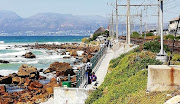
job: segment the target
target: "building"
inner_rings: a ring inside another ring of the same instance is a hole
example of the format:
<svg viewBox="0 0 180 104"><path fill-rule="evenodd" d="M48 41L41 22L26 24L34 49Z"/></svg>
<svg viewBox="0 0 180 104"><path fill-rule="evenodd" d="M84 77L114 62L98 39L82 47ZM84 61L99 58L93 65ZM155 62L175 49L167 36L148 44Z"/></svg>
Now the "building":
<svg viewBox="0 0 180 104"><path fill-rule="evenodd" d="M94 34L103 33L107 30L103 27L100 27L99 29L94 32Z"/></svg>
<svg viewBox="0 0 180 104"><path fill-rule="evenodd" d="M179 17L178 17L170 21L169 22L169 29L168 29L170 34L174 35L177 27L177 22L178 24ZM180 35L180 25L179 23L178 28L177 35Z"/></svg>

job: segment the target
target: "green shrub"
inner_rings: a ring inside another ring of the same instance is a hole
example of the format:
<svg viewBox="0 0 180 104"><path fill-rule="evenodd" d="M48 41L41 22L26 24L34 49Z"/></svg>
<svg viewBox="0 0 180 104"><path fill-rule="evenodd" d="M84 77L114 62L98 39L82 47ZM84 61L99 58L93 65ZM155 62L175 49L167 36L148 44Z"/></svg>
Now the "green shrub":
<svg viewBox="0 0 180 104"><path fill-rule="evenodd" d="M180 40L180 36L177 36L176 39L178 42Z"/></svg>
<svg viewBox="0 0 180 104"><path fill-rule="evenodd" d="M141 37L139 33L137 32L133 32L131 35L132 38L140 38Z"/></svg>
<svg viewBox="0 0 180 104"><path fill-rule="evenodd" d="M158 41L152 41L144 43L143 47L144 47L145 50L148 50L152 52L158 53L160 51L161 45ZM166 52L170 51L170 50L167 45L164 45L164 49Z"/></svg>
<svg viewBox="0 0 180 104"><path fill-rule="evenodd" d="M174 40L174 36L172 35L167 35L163 37L167 40Z"/></svg>
<svg viewBox="0 0 180 104"><path fill-rule="evenodd" d="M162 39L160 38L162 37L158 36L154 39L157 40Z"/></svg>

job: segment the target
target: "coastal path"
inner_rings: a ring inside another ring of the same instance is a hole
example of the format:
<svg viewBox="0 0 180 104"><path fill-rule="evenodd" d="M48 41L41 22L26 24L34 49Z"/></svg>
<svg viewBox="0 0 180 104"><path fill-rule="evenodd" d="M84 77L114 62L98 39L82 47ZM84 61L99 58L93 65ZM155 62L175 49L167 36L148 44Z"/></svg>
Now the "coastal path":
<svg viewBox="0 0 180 104"><path fill-rule="evenodd" d="M128 52L133 49L139 46L137 45L133 45L135 46L126 49L124 44L120 43L122 44L117 43L113 45L115 46L111 48L113 49L109 48L107 48L107 51L104 57L103 56L101 60L100 58L100 60L94 68L93 70L93 72L95 68L95 75L97 76L97 80L98 84L97 87L99 87L102 83L103 82L108 70L109 64L111 59L112 60L114 58L116 58L120 56L122 54ZM90 84L85 88L89 89L93 89L93 85L91 84Z"/></svg>

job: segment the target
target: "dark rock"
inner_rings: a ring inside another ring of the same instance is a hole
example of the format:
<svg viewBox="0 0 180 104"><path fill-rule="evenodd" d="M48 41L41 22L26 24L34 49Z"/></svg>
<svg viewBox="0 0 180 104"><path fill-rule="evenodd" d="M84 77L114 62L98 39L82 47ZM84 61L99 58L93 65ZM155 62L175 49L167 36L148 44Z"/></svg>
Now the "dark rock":
<svg viewBox="0 0 180 104"><path fill-rule="evenodd" d="M75 75L74 71L73 70L73 69L69 69L65 71L64 76L68 76L69 73L70 75L71 76Z"/></svg>
<svg viewBox="0 0 180 104"><path fill-rule="evenodd" d="M19 84L21 79L20 77L13 77L12 80L12 84Z"/></svg>
<svg viewBox="0 0 180 104"><path fill-rule="evenodd" d="M9 61L1 60L0 59L0 63L5 63L5 64L9 63Z"/></svg>
<svg viewBox="0 0 180 104"><path fill-rule="evenodd" d="M39 80L43 80L47 78L43 76L39 76Z"/></svg>
<svg viewBox="0 0 180 104"><path fill-rule="evenodd" d="M50 73L56 70L53 70L55 69L49 68L47 69L43 72L45 74Z"/></svg>
<svg viewBox="0 0 180 104"><path fill-rule="evenodd" d="M0 80L0 84L11 84L12 82L12 77L10 76L4 76L6 77L1 77Z"/></svg>
<svg viewBox="0 0 180 104"><path fill-rule="evenodd" d="M36 56L31 52L27 52L26 54L22 55L23 57L28 58L36 58Z"/></svg>
<svg viewBox="0 0 180 104"><path fill-rule="evenodd" d="M39 72L43 72L43 69L40 69Z"/></svg>

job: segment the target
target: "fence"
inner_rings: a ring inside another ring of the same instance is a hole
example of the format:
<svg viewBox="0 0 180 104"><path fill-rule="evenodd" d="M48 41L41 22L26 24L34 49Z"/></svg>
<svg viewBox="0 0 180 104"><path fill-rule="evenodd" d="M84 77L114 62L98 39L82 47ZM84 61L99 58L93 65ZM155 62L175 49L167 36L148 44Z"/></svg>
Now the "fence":
<svg viewBox="0 0 180 104"><path fill-rule="evenodd" d="M105 46L101 48L100 51L99 51L92 57L90 61L92 64L92 69L94 69L94 68L97 64L98 62L104 54L106 51L106 47Z"/></svg>
<svg viewBox="0 0 180 104"><path fill-rule="evenodd" d="M82 88L86 86L87 84L87 78L85 69L85 65L82 67L81 68L76 74L76 86L77 88L81 87ZM90 62L92 63L92 67L93 71L96 71L98 69L94 69L98 62L104 54L106 51L106 47L102 47L91 59Z"/></svg>

